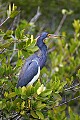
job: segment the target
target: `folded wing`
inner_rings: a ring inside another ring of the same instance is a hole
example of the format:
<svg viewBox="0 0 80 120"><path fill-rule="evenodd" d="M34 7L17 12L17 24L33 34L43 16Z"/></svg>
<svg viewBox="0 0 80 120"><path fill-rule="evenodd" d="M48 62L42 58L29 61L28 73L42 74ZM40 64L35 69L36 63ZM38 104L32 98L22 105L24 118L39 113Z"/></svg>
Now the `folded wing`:
<svg viewBox="0 0 80 120"><path fill-rule="evenodd" d="M26 62L24 65L21 71L18 82L17 87L18 87L21 86L19 87L25 86L29 84L33 84L36 80L37 79L38 79L40 72L40 68L37 62L38 61L32 60L34 61L29 61L29 62L26 66Z"/></svg>

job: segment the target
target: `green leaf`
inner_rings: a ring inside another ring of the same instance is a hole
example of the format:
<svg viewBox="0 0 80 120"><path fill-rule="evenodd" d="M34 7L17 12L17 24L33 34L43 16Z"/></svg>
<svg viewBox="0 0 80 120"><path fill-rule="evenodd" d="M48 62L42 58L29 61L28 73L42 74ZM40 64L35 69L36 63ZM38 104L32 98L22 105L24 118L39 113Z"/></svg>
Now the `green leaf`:
<svg viewBox="0 0 80 120"><path fill-rule="evenodd" d="M9 4L9 10L8 8L7 13L8 17L10 17L11 11L11 4Z"/></svg>
<svg viewBox="0 0 80 120"><path fill-rule="evenodd" d="M5 92L4 95L6 97L8 97L8 92Z"/></svg>
<svg viewBox="0 0 80 120"><path fill-rule="evenodd" d="M17 10L13 11L12 11L10 15L11 18L13 18L17 15L18 15L20 11L15 11Z"/></svg>
<svg viewBox="0 0 80 120"><path fill-rule="evenodd" d="M68 109L70 117L71 120L75 120L75 116L71 108L69 106Z"/></svg>
<svg viewBox="0 0 80 120"><path fill-rule="evenodd" d="M11 30L7 30L6 35L8 36L13 34L13 31Z"/></svg>
<svg viewBox="0 0 80 120"><path fill-rule="evenodd" d="M22 63L22 59L18 59L16 66L19 67L21 67L23 62Z"/></svg>
<svg viewBox="0 0 80 120"><path fill-rule="evenodd" d="M42 84L37 90L37 94L39 95L40 94L44 91L45 91L46 87Z"/></svg>
<svg viewBox="0 0 80 120"><path fill-rule="evenodd" d="M20 113L21 115L25 115L25 111L23 109Z"/></svg>
<svg viewBox="0 0 80 120"><path fill-rule="evenodd" d="M63 15L67 13L67 10L66 9L62 9L62 13Z"/></svg>
<svg viewBox="0 0 80 120"><path fill-rule="evenodd" d="M45 106L46 108L46 104L43 104L39 101L37 104L36 109L40 110L44 108Z"/></svg>
<svg viewBox="0 0 80 120"><path fill-rule="evenodd" d="M17 95L21 93L20 92L19 89L15 87L15 92Z"/></svg>
<svg viewBox="0 0 80 120"><path fill-rule="evenodd" d="M2 105L3 105L2 101L0 101L0 111L2 109Z"/></svg>
<svg viewBox="0 0 80 120"><path fill-rule="evenodd" d="M24 100L21 104L21 110L25 108L25 102Z"/></svg>
<svg viewBox="0 0 80 120"><path fill-rule="evenodd" d="M55 100L59 101L63 99L62 98L58 93L54 93L53 95Z"/></svg>
<svg viewBox="0 0 80 120"><path fill-rule="evenodd" d="M34 87L35 92L37 92L37 89L41 86L41 82L39 81L37 81Z"/></svg>
<svg viewBox="0 0 80 120"><path fill-rule="evenodd" d="M18 50L18 57L19 59L22 55L22 51L20 50Z"/></svg>
<svg viewBox="0 0 80 120"><path fill-rule="evenodd" d="M39 119L43 119L44 120L44 116L40 111L36 111L37 116L38 114Z"/></svg>
<svg viewBox="0 0 80 120"><path fill-rule="evenodd" d="M0 101L1 103L0 102L1 106L1 110L2 109L6 108L6 99L2 99L4 100Z"/></svg>
<svg viewBox="0 0 80 120"><path fill-rule="evenodd" d="M8 94L8 97L11 98L16 96L16 93L14 92L10 92L12 93Z"/></svg>
<svg viewBox="0 0 80 120"><path fill-rule="evenodd" d="M0 79L0 81L2 84L8 81L7 79Z"/></svg>
<svg viewBox="0 0 80 120"><path fill-rule="evenodd" d="M5 34L0 28L0 35L1 37L5 35Z"/></svg>
<svg viewBox="0 0 80 120"><path fill-rule="evenodd" d="M77 78L78 76L80 80L80 69L79 69L77 75L76 73Z"/></svg>
<svg viewBox="0 0 80 120"><path fill-rule="evenodd" d="M8 43L5 43L1 45L0 46L1 49L8 48L9 47L11 43L7 42Z"/></svg>
<svg viewBox="0 0 80 120"><path fill-rule="evenodd" d="M34 118L38 118L38 117L34 111L32 110L31 109L31 114L33 117Z"/></svg>
<svg viewBox="0 0 80 120"><path fill-rule="evenodd" d="M40 95L44 97L45 97L51 94L52 92L52 90L48 89L44 91L40 94Z"/></svg>
<svg viewBox="0 0 80 120"><path fill-rule="evenodd" d="M20 30L20 28L19 27L15 30L15 34L18 39L20 39L20 33L21 35Z"/></svg>
<svg viewBox="0 0 80 120"><path fill-rule="evenodd" d="M39 47L35 46L36 42L34 39L33 41L31 40L32 41L28 40L30 42L28 46L26 43L26 50L28 50L34 52L38 50L38 48Z"/></svg>
<svg viewBox="0 0 80 120"><path fill-rule="evenodd" d="M24 86L20 89L22 90L21 93L23 95L27 94L26 93L26 87Z"/></svg>

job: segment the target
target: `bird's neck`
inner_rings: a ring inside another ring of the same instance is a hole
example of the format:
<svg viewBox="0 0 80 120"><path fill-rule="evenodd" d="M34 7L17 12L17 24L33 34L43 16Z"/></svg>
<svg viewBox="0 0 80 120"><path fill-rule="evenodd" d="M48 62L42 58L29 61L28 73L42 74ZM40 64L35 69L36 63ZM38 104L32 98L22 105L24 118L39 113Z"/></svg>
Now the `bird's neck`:
<svg viewBox="0 0 80 120"><path fill-rule="evenodd" d="M40 54L41 52L40 57L40 64L39 62L40 66L40 69L42 69L45 64L47 57L47 47L44 42L43 44L42 42L42 46L38 46L40 50Z"/></svg>

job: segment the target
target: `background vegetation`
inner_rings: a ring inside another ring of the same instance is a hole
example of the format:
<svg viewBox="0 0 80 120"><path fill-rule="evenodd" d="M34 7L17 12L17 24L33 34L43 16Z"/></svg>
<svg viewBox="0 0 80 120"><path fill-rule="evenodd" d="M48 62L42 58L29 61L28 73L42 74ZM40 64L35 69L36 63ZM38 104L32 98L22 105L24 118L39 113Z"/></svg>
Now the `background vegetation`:
<svg viewBox="0 0 80 120"><path fill-rule="evenodd" d="M7 120L20 120L18 119L25 120L32 120L36 119L36 120L40 119L47 120L80 120L80 19L80 0L71 0L67 1L61 0L46 0L48 1L42 0L31 0L33 1L27 0L5 0L1 0L0 3L0 119ZM42 32L42 31L46 31L50 33L61 34L64 37L57 39L51 39L46 41L48 48L48 57L47 62L45 66L41 72L39 80L35 82L33 86L18 88L17 90L16 86L18 79L19 73L24 62L26 58L39 49L36 45L36 39L35 41L36 36Z"/></svg>

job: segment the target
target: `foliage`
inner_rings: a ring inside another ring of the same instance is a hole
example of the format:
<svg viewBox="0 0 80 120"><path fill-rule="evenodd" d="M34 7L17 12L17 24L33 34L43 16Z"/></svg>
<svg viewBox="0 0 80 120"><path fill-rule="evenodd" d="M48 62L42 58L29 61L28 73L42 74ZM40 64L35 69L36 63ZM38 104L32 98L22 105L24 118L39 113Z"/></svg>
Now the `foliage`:
<svg viewBox="0 0 80 120"><path fill-rule="evenodd" d="M48 55L48 59L46 65L42 70L41 72L40 79L36 82L35 82L33 86L18 88L17 90L16 85L18 80L18 76L22 65L23 65L24 60L33 53L38 50L38 49L35 44L36 44L36 40L35 40L33 35L28 34L28 30L31 34L33 30L34 32L35 30L35 25L27 22L26 20L20 20L20 22L17 26L15 30L5 30L1 29L0 32L0 117L3 119L20 119L18 118L29 120L35 119L56 120L76 120L80 119L79 113L80 114L79 108L80 110L80 100L78 99L77 99L66 104L61 104L69 100L74 97L75 98L79 96L80 96L79 86L80 80L80 39L80 20L74 20L73 25L74 29L74 33L71 37L67 38L68 34L64 31L62 33L63 38L56 39L52 39L49 48L50 50L55 44L55 50L50 52ZM8 11L10 18L12 18L11 16L13 15L13 18L17 13L18 15L18 11L14 10L15 15L11 12ZM49 45L49 39L46 44ZM10 11L10 7L9 5L9 9Z"/></svg>
<svg viewBox="0 0 80 120"><path fill-rule="evenodd" d="M62 15L61 13L62 9L66 9L66 13L68 10L73 11L73 14L67 18L69 19L66 20L66 24L63 25L65 26L63 26L61 31L65 29L66 31L67 32L71 34L73 32L72 25L71 25L73 20L76 19L80 19L79 10L80 12L80 0L69 0L69 2L64 0L46 0L48 1L42 0L31 0L33 1L27 0L1 0L2 2L0 3L3 3L4 13L5 11L5 10L4 6L8 6L8 5L10 2L16 4L14 5L18 6L18 8L20 11L20 16L22 19L26 19L29 22L31 19L36 13L38 6L40 6L40 10L42 14L41 14L40 18L36 23L36 31L42 30L46 30L50 32L54 32L57 27L58 26L61 19ZM11 19L8 23L9 23L9 26L12 22L12 21ZM3 16L3 14L0 14L0 16ZM70 26L69 28L67 27ZM1 13L3 13L2 11ZM6 27L8 27L7 25Z"/></svg>

